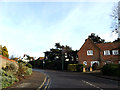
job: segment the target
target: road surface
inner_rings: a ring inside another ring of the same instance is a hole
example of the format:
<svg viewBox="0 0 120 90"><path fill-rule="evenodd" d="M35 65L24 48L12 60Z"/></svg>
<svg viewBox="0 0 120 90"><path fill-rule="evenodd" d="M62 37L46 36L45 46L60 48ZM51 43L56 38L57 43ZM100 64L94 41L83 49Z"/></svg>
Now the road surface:
<svg viewBox="0 0 120 90"><path fill-rule="evenodd" d="M114 80L107 79L94 76L86 74L79 72L64 72L60 71L48 70L43 70L35 69L33 70L39 71L43 73L44 73L49 76L50 80L49 86L48 89L52 89L63 88L73 89L77 88L81 89L80 88L82 89L103 90L109 89L114 90L120 90L119 84L120 86L120 80L119 82Z"/></svg>

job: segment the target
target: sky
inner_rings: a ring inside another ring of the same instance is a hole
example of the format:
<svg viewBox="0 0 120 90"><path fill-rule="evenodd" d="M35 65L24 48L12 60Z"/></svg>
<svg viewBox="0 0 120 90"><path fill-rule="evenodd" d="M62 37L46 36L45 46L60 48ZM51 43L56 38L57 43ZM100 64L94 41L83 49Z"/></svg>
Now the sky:
<svg viewBox="0 0 120 90"><path fill-rule="evenodd" d="M117 38L117 34L116 33L112 33L112 29L111 27L114 22L111 16L113 7L117 4L114 2L0 2L0 43L2 46L6 46L8 49L9 55L19 56L23 56L24 53L37 58L45 55L44 54L43 52L51 50L49 49L51 48L55 48L54 45L59 42L60 44L65 45L71 46L73 50L79 50L85 41L91 33L95 33L95 34L100 36L101 38L106 40L107 42L115 40Z"/></svg>

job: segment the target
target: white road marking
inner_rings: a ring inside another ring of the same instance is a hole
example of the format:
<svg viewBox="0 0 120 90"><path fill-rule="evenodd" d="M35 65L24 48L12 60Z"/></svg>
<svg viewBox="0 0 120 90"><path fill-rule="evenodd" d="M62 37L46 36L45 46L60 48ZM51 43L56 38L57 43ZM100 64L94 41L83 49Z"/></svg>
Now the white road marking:
<svg viewBox="0 0 120 90"><path fill-rule="evenodd" d="M83 82L91 86L92 86L101 90L105 90L101 88L90 83L84 80L81 81Z"/></svg>

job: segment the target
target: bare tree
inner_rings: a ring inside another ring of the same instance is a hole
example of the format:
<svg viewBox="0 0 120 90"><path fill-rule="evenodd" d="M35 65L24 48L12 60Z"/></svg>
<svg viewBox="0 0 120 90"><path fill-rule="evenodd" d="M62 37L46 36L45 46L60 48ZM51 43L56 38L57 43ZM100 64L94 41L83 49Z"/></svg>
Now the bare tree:
<svg viewBox="0 0 120 90"><path fill-rule="evenodd" d="M112 15L111 15L115 21L113 33L114 32L118 33L118 38L120 38L120 1L119 1L116 6L114 6Z"/></svg>

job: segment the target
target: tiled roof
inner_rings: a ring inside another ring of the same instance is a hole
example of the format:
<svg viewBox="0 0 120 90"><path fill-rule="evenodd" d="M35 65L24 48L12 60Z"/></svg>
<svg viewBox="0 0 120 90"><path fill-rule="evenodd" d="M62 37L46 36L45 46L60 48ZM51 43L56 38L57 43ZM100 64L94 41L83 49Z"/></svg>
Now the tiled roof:
<svg viewBox="0 0 120 90"><path fill-rule="evenodd" d="M44 60L44 57L39 57L39 60Z"/></svg>
<svg viewBox="0 0 120 90"><path fill-rule="evenodd" d="M116 49L120 48L120 42L116 42L112 43L100 43L95 45L102 50L109 50Z"/></svg>
<svg viewBox="0 0 120 90"><path fill-rule="evenodd" d="M14 62L18 62L13 60L12 60L5 57L1 55L0 56L0 57L9 61Z"/></svg>

